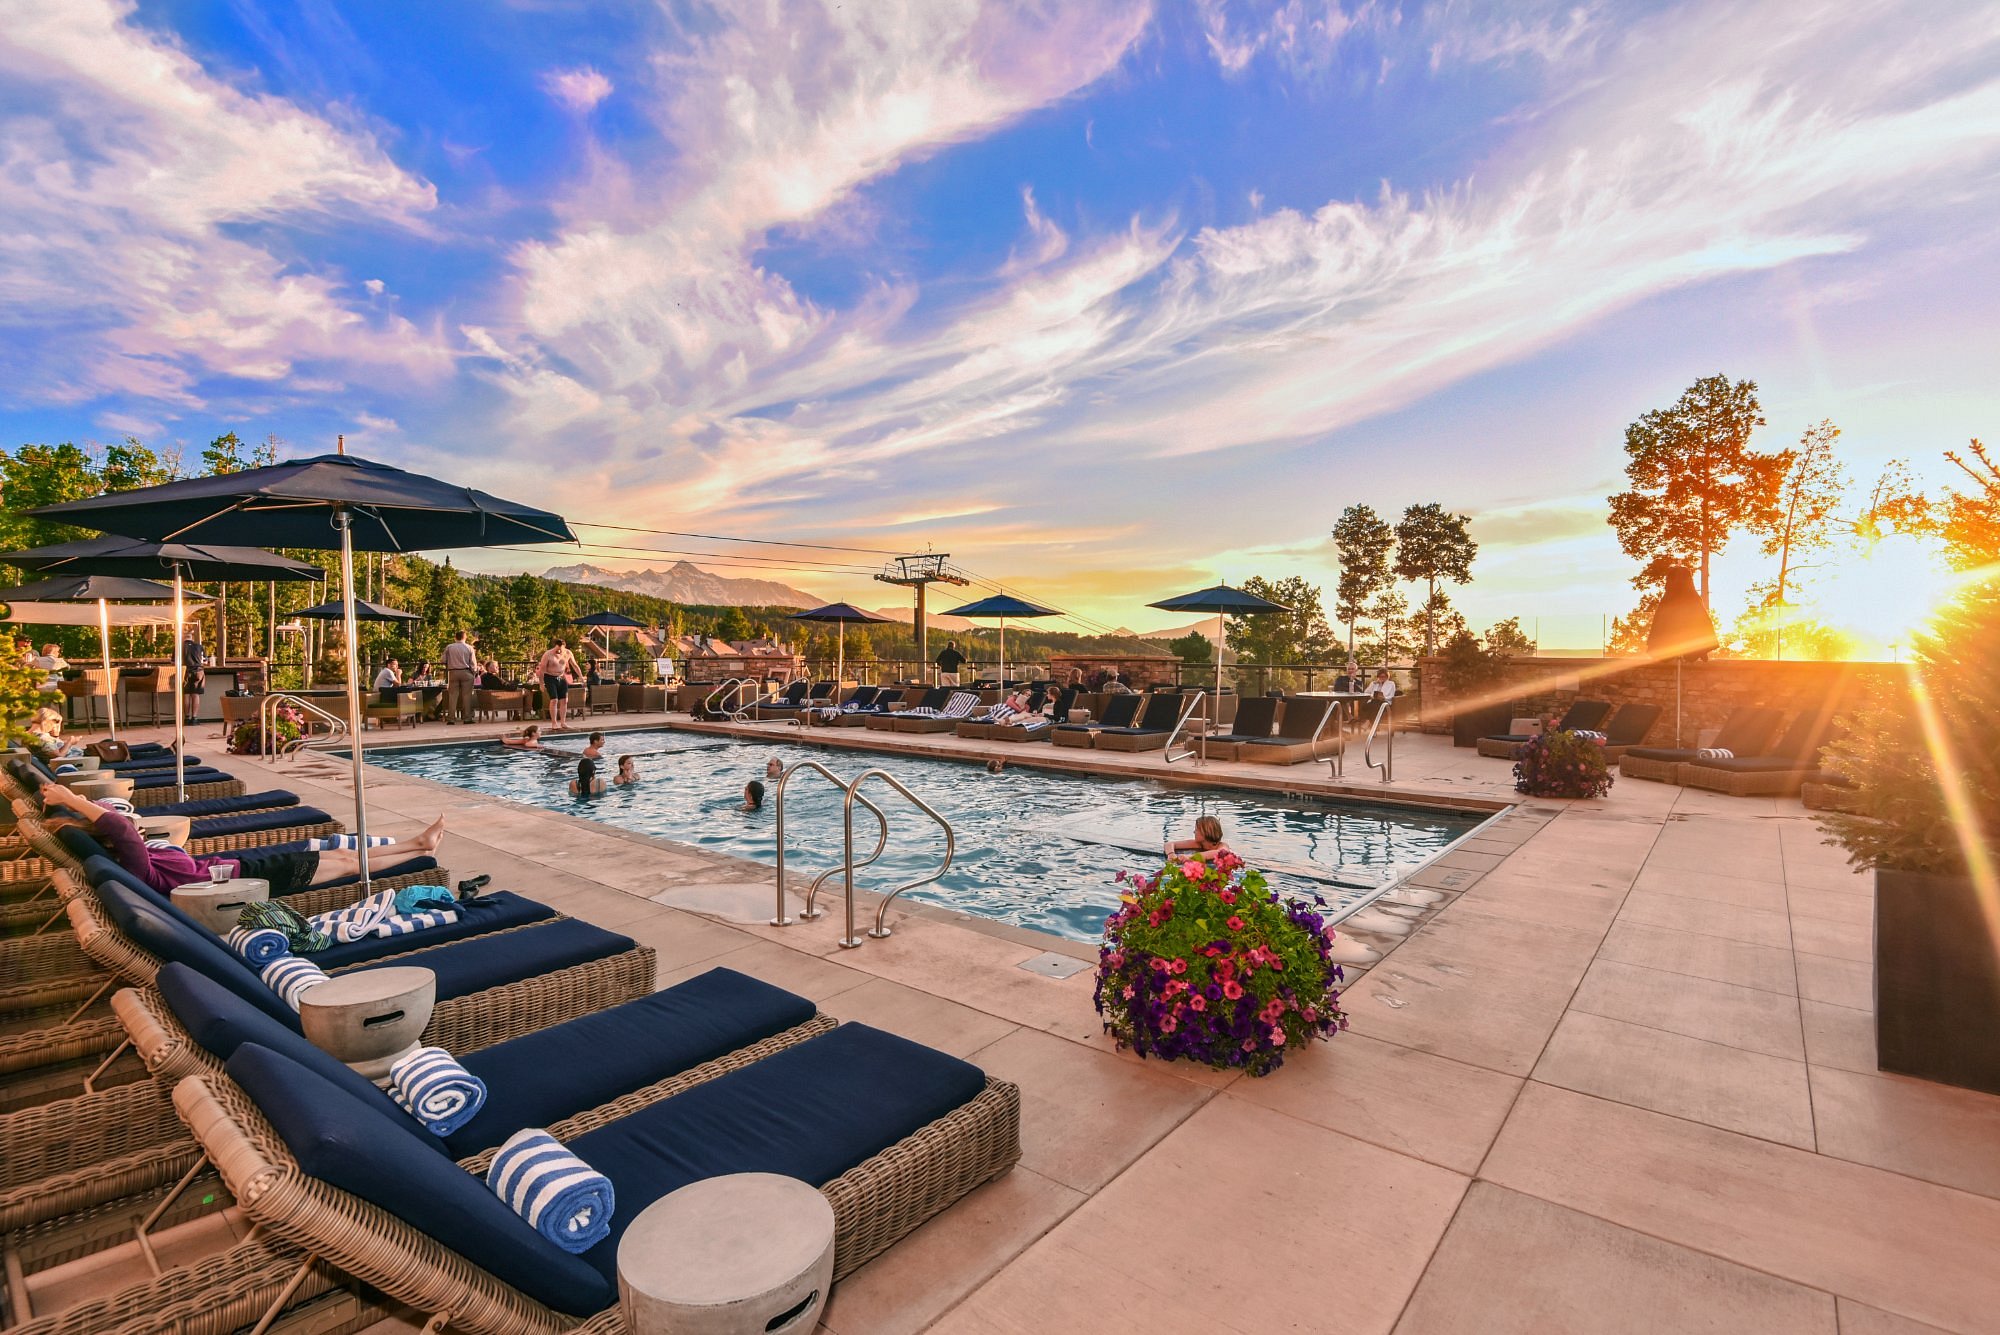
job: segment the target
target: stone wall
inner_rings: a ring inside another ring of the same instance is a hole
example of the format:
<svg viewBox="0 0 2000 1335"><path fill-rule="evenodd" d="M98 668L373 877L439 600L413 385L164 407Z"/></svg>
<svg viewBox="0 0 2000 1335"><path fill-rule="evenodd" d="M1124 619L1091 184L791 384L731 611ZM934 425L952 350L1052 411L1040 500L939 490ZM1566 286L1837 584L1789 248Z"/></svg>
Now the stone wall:
<svg viewBox="0 0 2000 1335"><path fill-rule="evenodd" d="M1740 707L1768 706L1794 712L1837 691L1904 673L1908 669L1896 664L1716 659L1685 664L1681 678L1682 736L1690 745L1703 729L1718 728L1729 713ZM1648 740L1655 745L1673 744L1676 665L1628 658L1524 658L1508 660L1498 683L1478 693L1488 702L1511 702L1517 715L1543 717L1559 715L1578 698L1604 700L1613 704L1650 703L1661 707L1661 716ZM1425 704L1420 724L1428 731L1448 731L1458 697L1444 682L1442 659L1425 657L1416 665Z"/></svg>

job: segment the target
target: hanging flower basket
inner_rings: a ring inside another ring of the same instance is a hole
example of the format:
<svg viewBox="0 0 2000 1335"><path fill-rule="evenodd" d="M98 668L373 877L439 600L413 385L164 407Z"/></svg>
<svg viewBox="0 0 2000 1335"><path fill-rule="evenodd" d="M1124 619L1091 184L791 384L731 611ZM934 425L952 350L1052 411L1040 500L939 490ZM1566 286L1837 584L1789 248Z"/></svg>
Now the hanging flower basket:
<svg viewBox="0 0 2000 1335"><path fill-rule="evenodd" d="M1279 1068L1287 1052L1347 1027L1338 1003L1342 969L1330 959L1334 934L1313 904L1280 899L1260 873L1227 852L1170 861L1152 878L1121 871L1121 908L1108 919L1097 974L1095 1005L1118 1045L1146 1056L1192 1059L1218 1069L1244 1069L1259 1077Z"/></svg>
<svg viewBox="0 0 2000 1335"><path fill-rule="evenodd" d="M1570 798L1597 798L1606 795L1613 783L1603 743L1595 737L1567 731L1552 731L1533 738L1522 746L1514 770L1516 791L1531 796Z"/></svg>

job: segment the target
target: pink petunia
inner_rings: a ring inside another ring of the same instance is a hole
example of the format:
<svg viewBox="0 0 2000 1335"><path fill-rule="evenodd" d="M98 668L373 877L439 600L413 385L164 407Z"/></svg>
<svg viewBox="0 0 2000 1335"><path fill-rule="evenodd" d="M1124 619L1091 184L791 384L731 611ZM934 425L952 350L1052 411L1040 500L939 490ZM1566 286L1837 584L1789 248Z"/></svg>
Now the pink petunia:
<svg viewBox="0 0 2000 1335"><path fill-rule="evenodd" d="M1222 985L1224 996L1230 1000L1240 999L1244 993L1242 986L1232 979L1224 981Z"/></svg>
<svg viewBox="0 0 2000 1335"><path fill-rule="evenodd" d="M1244 929L1245 925L1244 921L1240 916L1232 915L1227 920L1227 926L1233 931L1240 931Z"/></svg>
<svg viewBox="0 0 2000 1335"><path fill-rule="evenodd" d="M1171 972L1177 975L1184 974L1187 970L1188 965L1186 959L1177 957L1171 963L1169 967Z"/></svg>
<svg viewBox="0 0 2000 1335"><path fill-rule="evenodd" d="M1200 994L1195 994L1190 999L1189 1004L1192 1009L1196 1011L1205 1011L1207 1006L1207 1001L1206 997Z"/></svg>

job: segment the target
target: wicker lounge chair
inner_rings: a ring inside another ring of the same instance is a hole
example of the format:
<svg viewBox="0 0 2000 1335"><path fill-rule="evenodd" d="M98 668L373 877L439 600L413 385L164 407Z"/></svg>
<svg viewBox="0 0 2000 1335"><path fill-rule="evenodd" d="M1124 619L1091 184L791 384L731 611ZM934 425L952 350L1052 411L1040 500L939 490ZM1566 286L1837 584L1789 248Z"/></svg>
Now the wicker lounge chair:
<svg viewBox="0 0 2000 1335"><path fill-rule="evenodd" d="M1205 738L1203 754L1209 759L1231 761L1240 758L1240 746L1245 743L1270 739L1275 729L1280 698L1267 696L1249 696L1240 698L1234 721L1229 732L1209 735Z"/></svg>
<svg viewBox="0 0 2000 1335"><path fill-rule="evenodd" d="M1138 752L1163 748L1180 719L1186 698L1178 693L1157 692L1148 696L1137 721L1130 727L1103 727L1097 731L1094 742L1096 749L1108 751Z"/></svg>
<svg viewBox="0 0 2000 1335"><path fill-rule="evenodd" d="M883 689L872 685L863 685L858 687L837 703L830 699L805 714L805 721L810 725L837 725L843 717L860 716L872 711L878 697L883 694Z"/></svg>
<svg viewBox="0 0 2000 1335"><path fill-rule="evenodd" d="M1801 713L1766 755L1714 759L1696 758L1682 764L1678 775L1680 784L1735 796L1791 796L1819 776L1821 751L1834 735L1838 702L1830 700L1818 707Z"/></svg>
<svg viewBox="0 0 2000 1335"><path fill-rule="evenodd" d="M1104 727L1130 728L1136 721L1145 697L1136 694L1112 695L1104 706L1100 717L1087 724L1056 723L1051 740L1059 746L1084 748L1093 746L1096 734Z"/></svg>
<svg viewBox="0 0 2000 1335"><path fill-rule="evenodd" d="M117 1010L151 1079L0 1117L10 1154L0 1168L0 1234L37 1233L28 1262L46 1266L119 1239L88 1226L106 1213L167 1206L169 1186L198 1168L201 1152L170 1106L172 1085L188 1074L220 1075L228 1058L245 1043L256 1042L306 1066L367 1102L387 1096L317 1049L301 1035L183 964L162 967L154 988L121 991ZM487 1155L510 1134L524 1127L564 1127L573 1135L659 1097L662 1082L685 1088L692 1073L713 1067L703 1079L830 1030L836 1025L808 1000L728 969L715 969L663 991L456 1055L488 1088L487 1107L440 1144L462 1162ZM175 1217L187 1217L227 1203L213 1174L176 1188Z"/></svg>
<svg viewBox="0 0 2000 1335"><path fill-rule="evenodd" d="M947 696L944 704L936 707L936 713L928 712L928 706L920 706L915 709L901 711L890 719L890 730L899 733L952 733L960 721L970 716L979 707L980 699L978 692L946 688Z"/></svg>
<svg viewBox="0 0 2000 1335"><path fill-rule="evenodd" d="M1851 781L1841 774L1822 770L1801 785L1799 794L1803 805L1810 810L1856 813L1860 812L1860 801Z"/></svg>
<svg viewBox="0 0 2000 1335"><path fill-rule="evenodd" d="M1783 719L1782 711L1768 708L1745 708L1734 711L1725 721L1714 742L1714 747L1745 755L1761 754L1777 733ZM1678 784L1680 766L1697 758L1697 748L1664 748L1632 747L1624 753L1619 762L1621 776Z"/></svg>
<svg viewBox="0 0 2000 1335"><path fill-rule="evenodd" d="M1555 727L1556 731L1600 730L1605 728L1605 721L1613 709L1607 701L1580 700L1573 701ZM1476 745L1478 754L1486 758L1518 759L1521 746L1532 739L1532 734L1501 734L1479 738Z"/></svg>
<svg viewBox="0 0 2000 1335"><path fill-rule="evenodd" d="M1642 745L1662 712L1659 706L1647 704L1626 704L1620 706L1604 726L1605 739L1604 747L1607 764L1617 764L1631 747Z"/></svg>
<svg viewBox="0 0 2000 1335"><path fill-rule="evenodd" d="M1298 696L1285 700L1276 737L1245 741L1237 747L1236 759L1242 762L1291 765L1312 760L1319 739L1329 723L1334 723L1334 708L1337 702L1331 698Z"/></svg>
<svg viewBox="0 0 2000 1335"><path fill-rule="evenodd" d="M760 700L750 707L751 719L759 721L795 718L800 710L805 707L809 692L812 688L812 684L802 679L791 682L777 696Z"/></svg>
<svg viewBox="0 0 2000 1335"><path fill-rule="evenodd" d="M917 687L906 690L901 702L903 710L918 708L940 710L948 703L952 688L943 687L927 688ZM872 730L894 731L894 713L886 711L867 716L864 721L866 727Z"/></svg>
<svg viewBox="0 0 2000 1335"><path fill-rule="evenodd" d="M441 1155L415 1147L366 1156L336 1153L331 1145L352 1134L371 1144L378 1125L373 1111L280 1056L251 1044L229 1060L229 1080L194 1075L176 1087L175 1103L246 1212L275 1235L423 1312L450 1312L452 1328L478 1335L559 1335L602 1313L589 1331L619 1331L613 1268L621 1229L658 1198L684 1183L732 1171L777 1171L816 1184L827 1197L836 1218L836 1278L847 1275L984 1182L1006 1173L1019 1158L1019 1091L958 1060L861 1025L847 1025L641 1108L568 1141L570 1149L613 1179L619 1204L612 1237L581 1257L558 1251L527 1229L479 1182ZM802 1116L812 1135L797 1135L789 1123Z"/></svg>

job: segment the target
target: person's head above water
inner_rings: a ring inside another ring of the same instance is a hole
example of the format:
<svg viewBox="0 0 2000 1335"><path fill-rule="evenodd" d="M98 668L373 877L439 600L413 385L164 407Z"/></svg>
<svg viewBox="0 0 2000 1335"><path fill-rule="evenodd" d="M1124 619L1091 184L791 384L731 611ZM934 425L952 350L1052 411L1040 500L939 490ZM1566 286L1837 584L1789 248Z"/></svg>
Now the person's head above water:
<svg viewBox="0 0 2000 1335"><path fill-rule="evenodd" d="M745 809L759 809L762 805L765 793L765 786L761 781L753 780L746 784L744 791Z"/></svg>
<svg viewBox="0 0 2000 1335"><path fill-rule="evenodd" d="M1221 845L1223 841L1223 828L1219 819L1213 815L1204 815L1197 818L1194 828L1197 841L1205 848L1212 848Z"/></svg>

